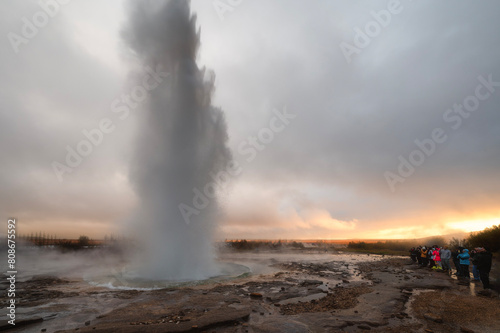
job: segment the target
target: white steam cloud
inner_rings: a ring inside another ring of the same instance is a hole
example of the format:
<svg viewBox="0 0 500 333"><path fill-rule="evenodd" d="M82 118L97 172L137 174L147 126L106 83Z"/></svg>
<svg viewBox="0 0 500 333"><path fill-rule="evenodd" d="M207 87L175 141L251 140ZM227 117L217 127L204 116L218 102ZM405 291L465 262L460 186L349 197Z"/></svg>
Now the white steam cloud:
<svg viewBox="0 0 500 333"><path fill-rule="evenodd" d="M135 263L138 275L143 278L180 280L189 279L200 279L212 276L217 273L214 263L213 240L218 210L216 199L212 199L207 207L191 215L188 224L178 208L181 203L192 205L195 194L194 189L204 189L206 185L213 182L211 176L224 168L232 158L226 144L227 140L226 122L222 111L211 106L211 96L214 89L215 75L197 67L196 58L199 45L199 33L196 29L196 16L191 14L189 2L184 0L158 1L143 0L131 2L131 11L128 25L124 32L124 39L140 61L142 66L161 70L170 74L159 87L154 89L141 116L137 145L131 166L131 180L140 202L137 210L132 218L135 232L134 237L140 240L144 251L139 254Z"/></svg>

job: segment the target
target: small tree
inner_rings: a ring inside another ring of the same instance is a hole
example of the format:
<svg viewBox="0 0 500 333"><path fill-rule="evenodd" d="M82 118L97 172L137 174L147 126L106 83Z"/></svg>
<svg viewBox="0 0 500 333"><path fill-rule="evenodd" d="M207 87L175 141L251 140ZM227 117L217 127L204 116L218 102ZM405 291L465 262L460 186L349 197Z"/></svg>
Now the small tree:
<svg viewBox="0 0 500 333"><path fill-rule="evenodd" d="M81 235L83 236L80 236L78 240L78 244L83 247L84 246L88 246L89 244L89 237L87 236Z"/></svg>

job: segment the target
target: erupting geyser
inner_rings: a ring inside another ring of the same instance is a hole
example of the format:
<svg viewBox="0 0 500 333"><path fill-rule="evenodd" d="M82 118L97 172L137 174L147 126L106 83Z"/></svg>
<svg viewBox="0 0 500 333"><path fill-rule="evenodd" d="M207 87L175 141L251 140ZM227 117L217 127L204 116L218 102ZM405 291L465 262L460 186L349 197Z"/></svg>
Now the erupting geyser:
<svg viewBox="0 0 500 333"><path fill-rule="evenodd" d="M191 14L189 2L184 0L158 1L131 1L131 12L128 27L124 32L124 38L143 66L168 75L159 86L150 91L150 97L145 104L145 112L140 112L141 121L135 154L131 166L131 182L140 201L138 208L132 219L135 227L134 238L139 240L144 251L137 256L135 271L141 278L169 280L202 279L218 273L214 265L213 239L217 214L216 198L211 197L208 206L189 215L189 220L181 212L179 205L186 204L192 208L196 190L203 191L208 184L214 184L213 175L226 167L232 157L226 145L227 137L225 118L221 110L211 106L211 97L214 87L214 75L198 68L196 58L199 42L199 33L196 29L196 17Z"/></svg>

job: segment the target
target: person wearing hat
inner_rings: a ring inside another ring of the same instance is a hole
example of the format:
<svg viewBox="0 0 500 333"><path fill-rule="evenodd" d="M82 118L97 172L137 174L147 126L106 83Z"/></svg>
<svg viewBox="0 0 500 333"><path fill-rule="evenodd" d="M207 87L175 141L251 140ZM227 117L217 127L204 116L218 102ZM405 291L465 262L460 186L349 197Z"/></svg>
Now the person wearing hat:
<svg viewBox="0 0 500 333"><path fill-rule="evenodd" d="M469 268L470 262L469 257L470 259L469 250L467 249L463 249L462 253L461 253L457 256L460 261L461 273L462 273L464 278L466 279L470 279Z"/></svg>
<svg viewBox="0 0 500 333"><path fill-rule="evenodd" d="M422 267L426 267L428 263L427 257L427 253L428 251L426 247L427 246L423 246L421 250L421 257L422 263Z"/></svg>
<svg viewBox="0 0 500 333"><path fill-rule="evenodd" d="M491 288L489 280L489 274L491 269L492 263L492 253L490 252L488 247L483 247L478 249L476 257L477 267L480 277L484 289L488 289Z"/></svg>
<svg viewBox="0 0 500 333"><path fill-rule="evenodd" d="M474 248L474 249L470 251L470 260L472 264L472 269L473 277L475 282L479 282L480 281L480 277L479 272L477 268L477 257L478 249L480 248Z"/></svg>
<svg viewBox="0 0 500 333"><path fill-rule="evenodd" d="M461 247L457 248L452 251L452 258L456 271L455 275L458 277L462 276L463 275L461 271L460 260L458 257L458 256L461 252L463 248Z"/></svg>

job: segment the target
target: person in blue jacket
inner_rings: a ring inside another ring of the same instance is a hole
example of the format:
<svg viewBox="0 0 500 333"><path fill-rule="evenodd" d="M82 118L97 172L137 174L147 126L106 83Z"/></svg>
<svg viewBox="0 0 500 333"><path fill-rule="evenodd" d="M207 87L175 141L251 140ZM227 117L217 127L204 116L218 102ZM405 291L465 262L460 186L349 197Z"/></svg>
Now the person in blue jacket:
<svg viewBox="0 0 500 333"><path fill-rule="evenodd" d="M469 258L470 258L469 251L468 249L463 249L462 253L461 253L457 256L460 261L461 271L461 272L466 279L468 279L470 278L469 271L469 267L470 263Z"/></svg>

